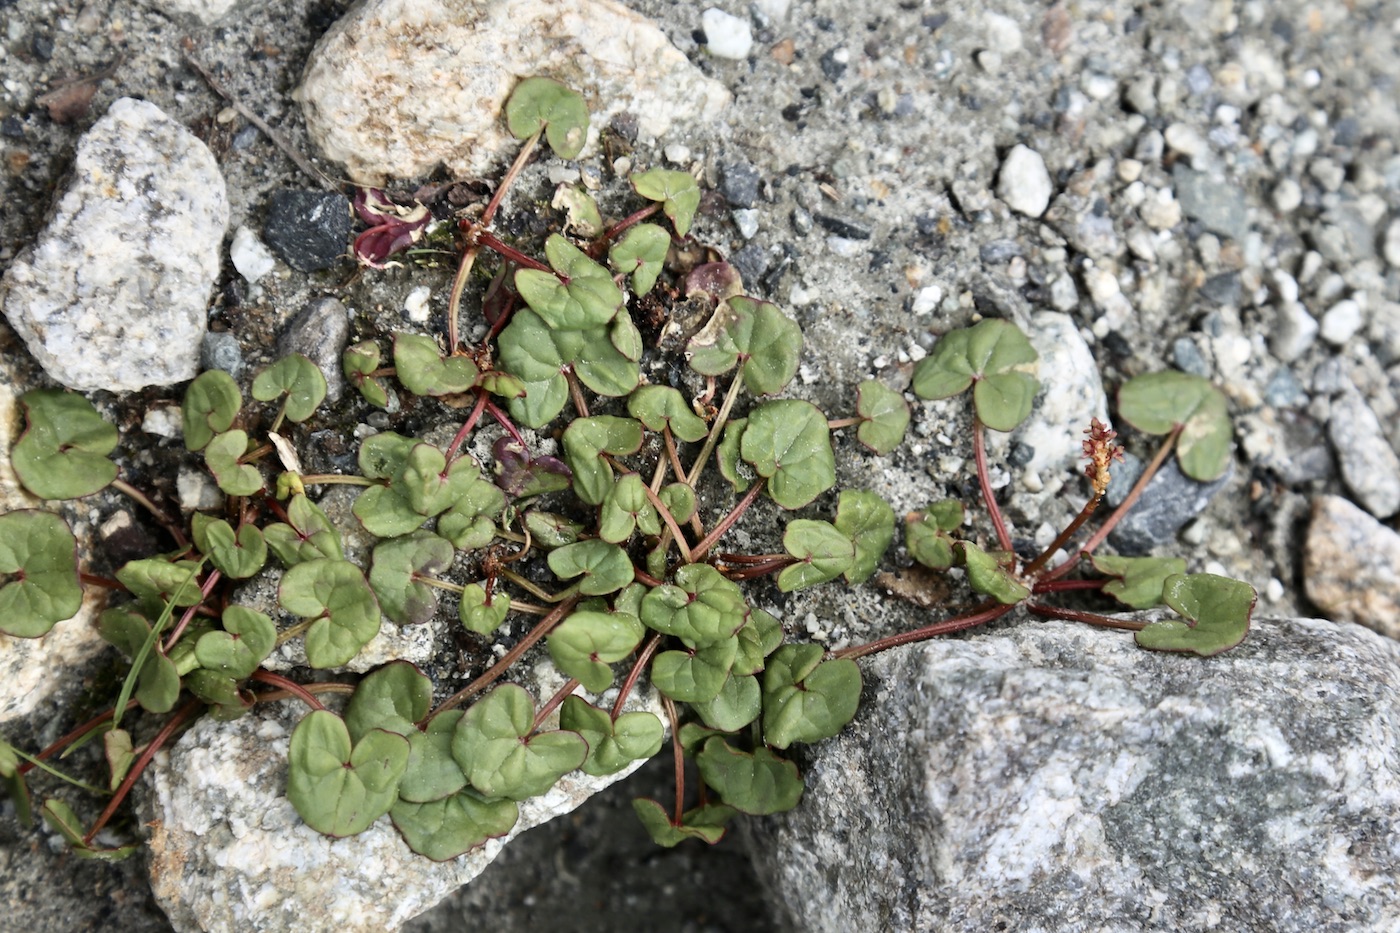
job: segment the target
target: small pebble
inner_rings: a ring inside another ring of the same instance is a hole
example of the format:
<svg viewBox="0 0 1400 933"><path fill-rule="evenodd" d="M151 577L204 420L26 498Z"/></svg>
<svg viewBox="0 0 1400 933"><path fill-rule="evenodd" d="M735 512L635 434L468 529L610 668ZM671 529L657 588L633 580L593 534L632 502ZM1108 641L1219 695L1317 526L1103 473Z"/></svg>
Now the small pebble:
<svg viewBox="0 0 1400 933"><path fill-rule="evenodd" d="M912 312L919 315L926 315L935 310L943 298L943 289L938 285L930 285L919 290L915 297L911 307Z"/></svg>
<svg viewBox="0 0 1400 933"><path fill-rule="evenodd" d="M1324 313L1321 320L1320 335L1327 342L1335 346L1345 344L1364 325L1364 317L1359 303L1352 299L1344 299L1331 307Z"/></svg>
<svg viewBox="0 0 1400 933"><path fill-rule="evenodd" d="M1208 151L1208 145L1206 141L1194 127L1181 123L1174 123L1167 127L1164 133L1164 140L1169 148L1192 159Z"/></svg>
<svg viewBox="0 0 1400 933"><path fill-rule="evenodd" d="M731 212L731 217L741 236L747 240L755 236L759 229L759 212L754 209L739 209Z"/></svg>
<svg viewBox="0 0 1400 933"><path fill-rule="evenodd" d="M246 226L239 226L236 230L230 246L230 259L235 268L251 285L275 269L276 259L272 253L253 231Z"/></svg>
<svg viewBox="0 0 1400 933"><path fill-rule="evenodd" d="M748 57L753 45L752 31L748 21L716 8L709 8L702 13L701 21L706 41L706 47L711 55L725 59L742 60Z"/></svg>
<svg viewBox="0 0 1400 933"><path fill-rule="evenodd" d="M431 289L427 286L417 286L405 297L404 310L409 319L417 323L426 323L430 315L430 305Z"/></svg>
<svg viewBox="0 0 1400 933"><path fill-rule="evenodd" d="M997 182L997 194L1011 209L1028 217L1040 217L1047 209L1053 190L1051 178L1041 154L1023 145L1016 145L1007 155L1002 163Z"/></svg>

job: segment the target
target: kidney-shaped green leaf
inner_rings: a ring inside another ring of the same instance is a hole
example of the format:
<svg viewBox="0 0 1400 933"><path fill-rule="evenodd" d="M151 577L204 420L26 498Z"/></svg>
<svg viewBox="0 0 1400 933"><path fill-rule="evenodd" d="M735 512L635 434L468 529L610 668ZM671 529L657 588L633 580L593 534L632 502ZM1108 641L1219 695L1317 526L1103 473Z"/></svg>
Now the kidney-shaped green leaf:
<svg viewBox="0 0 1400 933"><path fill-rule="evenodd" d="M687 351L691 367L704 375L716 376L725 372L742 361L741 375L748 390L757 395L773 394L785 387L797 372L802 340L800 327L773 304L742 296L735 296L719 308L714 319L690 341Z"/></svg>
<svg viewBox="0 0 1400 933"><path fill-rule="evenodd" d="M10 450L11 463L20 481L31 492L42 499L70 499L89 495L107 486L117 476L117 466L106 457L116 446L118 439L117 429L105 421L87 399L75 393L54 389L38 389L24 393L19 399L26 412L27 429Z"/></svg>
<svg viewBox="0 0 1400 933"><path fill-rule="evenodd" d="M582 95L557 81L544 77L530 77L522 80L511 93L505 108L506 121L511 134L518 139L525 139L542 130L555 155L566 160L577 157L586 141L589 122L588 110Z"/></svg>
<svg viewBox="0 0 1400 933"><path fill-rule="evenodd" d="M813 742L834 736L853 718L859 703L861 688L861 677L858 665L850 659L822 660L823 649L814 643L781 646L769 660L765 672L763 691L764 716L763 723L764 738L767 744L782 749L795 742Z"/></svg>
<svg viewBox="0 0 1400 933"><path fill-rule="evenodd" d="M776 583L782 592L789 592L829 581L851 569L855 563L856 551L853 541L829 522L815 520L797 519L788 524L783 537L784 549L799 562L782 569Z"/></svg>
<svg viewBox="0 0 1400 933"><path fill-rule="evenodd" d="M675 582L650 589L641 600L640 617L646 626L663 634L679 637L692 646L704 646L727 641L743 627L749 611L738 585L724 577L712 565L696 563L683 566L676 571Z"/></svg>
<svg viewBox="0 0 1400 933"><path fill-rule="evenodd" d="M373 729L354 745L345 723L330 711L316 710L304 717L292 733L288 758L289 769L287 797L304 821L314 829L327 835L342 837L360 833L388 811L397 799L398 786L409 760L409 741L399 734Z"/></svg>
<svg viewBox="0 0 1400 933"><path fill-rule="evenodd" d="M422 731L415 729L407 733L410 744L410 755L408 767L399 787L400 799L413 803L424 803L441 800L463 789L467 783L466 776L451 754L451 746L457 724L463 714L462 710L448 710L430 719Z"/></svg>
<svg viewBox="0 0 1400 933"><path fill-rule="evenodd" d="M519 686L506 684L495 688L466 711L456 729L453 741L453 755L476 789L489 796L521 800L545 793L562 775L579 767L587 757L588 745L576 732L556 731L532 734L535 707L527 692Z"/></svg>
<svg viewBox="0 0 1400 933"><path fill-rule="evenodd" d="M861 583L873 575L877 565L893 540L895 521L893 509L876 493L860 490L844 490L840 493L834 526L851 540L855 549L855 557L851 567L844 572L845 579L853 585Z"/></svg>
<svg viewBox="0 0 1400 933"><path fill-rule="evenodd" d="M381 617L373 592L359 568L349 561L322 559L296 564L284 574L279 587L279 604L292 614L314 620L306 631L305 647L308 664L314 668L338 667L347 663L379 632Z"/></svg>
<svg viewBox="0 0 1400 933"><path fill-rule="evenodd" d="M1028 416L1040 382L1031 372L1040 358L1023 333L1011 322L995 319L986 319L969 328L952 331L941 338L930 355L916 364L911 384L916 396L927 399L941 399L960 393L975 382L974 403L979 419L987 426L999 431L1011 431Z"/></svg>
<svg viewBox="0 0 1400 933"><path fill-rule="evenodd" d="M438 605L438 590L419 578L432 575L450 566L454 556L453 544L435 534L420 530L408 536L382 541L374 547L368 579L384 614L397 623L405 625L425 623L436 613Z"/></svg>
<svg viewBox="0 0 1400 933"><path fill-rule="evenodd" d="M17 637L38 637L50 631L56 623L74 617L81 606L82 596L76 560L76 540L66 523L57 514L35 510L18 510L0 515L0 600L0 632Z"/></svg>
<svg viewBox="0 0 1400 933"><path fill-rule="evenodd" d="M251 390L253 397L261 401L271 401L285 395L285 414L289 420L299 423L309 418L324 399L327 392L327 382L320 368L307 357L299 353L294 353L280 359L259 373L254 379Z"/></svg>
<svg viewBox="0 0 1400 933"><path fill-rule="evenodd" d="M444 357L432 337L398 331L394 336L394 350L395 373L401 384L413 394L423 396L444 396L467 392L476 384L479 377L479 369L470 358L463 356Z"/></svg>
<svg viewBox="0 0 1400 933"><path fill-rule="evenodd" d="M1176 443L1177 456L1183 472L1197 481L1206 482L1219 478L1227 468L1231 450L1232 436L1225 396L1204 378L1181 372L1168 371L1141 375L1126 382L1119 391L1119 413L1133 426L1149 434L1165 434L1180 426L1181 431Z"/></svg>
<svg viewBox="0 0 1400 933"><path fill-rule="evenodd" d="M242 429L235 429L216 435L204 448L206 463L221 490L231 496L250 496L263 488L262 476L253 465L239 463L240 458L248 452L248 436Z"/></svg>
<svg viewBox="0 0 1400 933"><path fill-rule="evenodd" d="M647 385L635 389L628 398L628 412L652 431L659 431L668 426L673 435L682 441L693 442L706 437L709 429L705 422L692 411L679 391L669 386Z"/></svg>
<svg viewBox="0 0 1400 933"><path fill-rule="evenodd" d="M1103 592L1136 609L1150 608L1162 603L1166 579L1171 576L1185 573L1186 561L1180 558L1134 557L1094 554L1091 558L1093 565L1100 573L1116 578L1104 585Z"/></svg>
<svg viewBox="0 0 1400 933"><path fill-rule="evenodd" d="M345 709L344 720L351 739L357 741L372 729L380 728L406 737L417 730L416 723L426 716L432 704L432 683L417 667L405 660L395 660L376 669L360 682Z"/></svg>
<svg viewBox="0 0 1400 933"><path fill-rule="evenodd" d="M763 403L751 412L740 441L740 454L760 475L768 478L768 494L783 508L795 509L808 504L835 484L835 460L826 417L811 403L791 398Z"/></svg>
<svg viewBox="0 0 1400 933"><path fill-rule="evenodd" d="M654 686L672 700L688 703L704 703L715 699L723 688L737 655L739 641L734 636L722 641L713 643L697 649L664 651L655 656L651 669L651 678Z"/></svg>
<svg viewBox="0 0 1400 933"><path fill-rule="evenodd" d="M193 451L202 450L214 436L227 430L231 427L242 405L242 398L237 385L229 374L221 370L209 370L196 377L187 389L182 404L183 435L187 449Z"/></svg>
<svg viewBox="0 0 1400 933"><path fill-rule="evenodd" d="M247 579L262 569L267 557L267 547L263 534L255 525L247 524L241 526L236 532L228 522L197 512L192 518L192 528L196 546L209 557L211 563L225 576L235 579Z"/></svg>
<svg viewBox="0 0 1400 933"><path fill-rule="evenodd" d="M553 331L575 331L601 327L612 320L625 299L607 269L594 261L562 236L553 233L546 242L546 256L554 273L533 269L521 269L516 273L515 284L522 298Z"/></svg>
<svg viewBox="0 0 1400 933"><path fill-rule="evenodd" d="M1243 582L1212 574L1178 574L1167 578L1163 592L1164 601L1187 621L1163 620L1152 623L1136 633L1136 644L1149 650L1188 652L1207 658L1235 647L1246 637L1257 596L1254 588Z"/></svg>
<svg viewBox="0 0 1400 933"><path fill-rule="evenodd" d="M261 612L239 605L228 605L221 615L222 631L210 631L201 636L195 644L196 657L201 667L237 680L249 677L268 656L276 643L276 627L270 618Z"/></svg>
<svg viewBox="0 0 1400 933"><path fill-rule="evenodd" d="M646 798L635 798L633 802L634 811L654 841L659 845L670 848L688 839L698 839L713 845L719 842L726 834L725 823L738 812L730 806L713 804L693 809L684 813L679 824L672 823L665 809L656 801Z"/></svg>
<svg viewBox="0 0 1400 933"><path fill-rule="evenodd" d="M504 836L513 828L518 818L518 806L514 800L486 797L470 788L464 788L450 796L432 801L419 803L401 799L393 805L390 815L395 826L413 851L435 861L451 860L481 845L490 839Z"/></svg>
<svg viewBox="0 0 1400 933"><path fill-rule="evenodd" d="M339 532L322 510L303 494L297 494L289 501L286 511L288 522L271 524L264 528L264 538L268 546L287 567L306 561L324 558L340 560L343 556Z"/></svg>
<svg viewBox="0 0 1400 933"><path fill-rule="evenodd" d="M685 237L688 233L700 203L701 194L695 178L687 172L659 169L632 174L631 181L638 194L649 200L661 202L665 213L672 221L678 236Z"/></svg>
<svg viewBox="0 0 1400 933"><path fill-rule="evenodd" d="M158 651L148 651L138 676L134 695L143 708L152 713L168 713L174 706L180 691L180 674L172 660ZM151 635L151 626L147 619L140 614L123 609L108 609L99 618L98 633L104 640L120 649L130 658L137 658Z"/></svg>
<svg viewBox="0 0 1400 933"><path fill-rule="evenodd" d="M964 560L969 584L974 591L988 595L1007 605L1022 601L1030 596L1030 589L1020 581L995 557L973 543L961 541L955 545Z"/></svg>
<svg viewBox="0 0 1400 933"><path fill-rule="evenodd" d="M581 768L587 774L601 776L617 773L636 760L651 758L659 751L664 740L665 730L659 718L648 711L636 711L622 714L614 721L608 711L591 705L577 696L568 696L560 709L560 728L580 734L589 745L589 753Z"/></svg>
<svg viewBox="0 0 1400 933"><path fill-rule="evenodd" d="M613 676L609 665L626 657L638 646L644 633L643 626L637 618L628 614L591 611L575 611L552 631L547 638L548 650L557 668L567 676L578 679L585 689L594 694L600 694L612 684Z"/></svg>
<svg viewBox="0 0 1400 933"><path fill-rule="evenodd" d="M762 703L761 689L756 677L749 674L742 674L731 668L730 674L716 696L710 700L692 705L706 725L724 732L736 732L755 721L761 713Z"/></svg>
<svg viewBox="0 0 1400 933"><path fill-rule="evenodd" d="M474 583L465 585L459 604L459 618L467 629L480 635L488 635L495 631L504 621L510 609L510 599L498 591L493 591L489 600L483 586Z"/></svg>
<svg viewBox="0 0 1400 933"><path fill-rule="evenodd" d="M708 739L695 759L704 782L715 790L726 804L751 815L767 815L792 810L801 798L805 786L795 764L780 758L766 748L759 748L752 754L732 748L720 736Z"/></svg>
<svg viewBox="0 0 1400 933"><path fill-rule="evenodd" d="M903 396L876 380L866 380L858 386L857 411L862 420L857 429L857 439L873 452L882 455L890 453L902 443L910 418L910 409Z"/></svg>
<svg viewBox="0 0 1400 933"><path fill-rule="evenodd" d="M646 295L653 287L663 265L671 244L671 238L660 226L644 223L632 227L609 250L609 264L617 273L631 276L633 292L640 296Z"/></svg>
<svg viewBox="0 0 1400 933"><path fill-rule="evenodd" d="M547 558L551 570L562 579L583 578L577 583L579 593L590 596L604 595L614 592L631 583L635 575L634 568L625 551L616 545L598 540L585 540L559 548L550 552Z"/></svg>

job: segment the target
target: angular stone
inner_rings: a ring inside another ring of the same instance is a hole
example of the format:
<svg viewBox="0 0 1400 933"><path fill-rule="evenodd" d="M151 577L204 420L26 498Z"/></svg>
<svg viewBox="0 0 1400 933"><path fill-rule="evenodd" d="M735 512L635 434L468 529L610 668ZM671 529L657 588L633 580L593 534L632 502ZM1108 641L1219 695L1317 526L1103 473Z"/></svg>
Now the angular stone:
<svg viewBox="0 0 1400 933"><path fill-rule="evenodd" d="M1207 230L1239 240L1248 232L1249 224L1246 200L1243 188L1228 181L1216 179L1207 173L1194 170L1178 162L1172 171L1177 197L1185 214L1201 223Z"/></svg>
<svg viewBox="0 0 1400 933"><path fill-rule="evenodd" d="M1357 390L1348 383L1346 389L1333 400L1327 424L1328 436L1337 455L1343 479L1365 509L1377 518L1384 519L1400 511L1400 458L1390 446L1378 418Z"/></svg>
<svg viewBox="0 0 1400 933"><path fill-rule="evenodd" d="M301 272L312 272L331 267L342 256L348 254L352 221L349 205L344 196L334 192L283 189L274 193L270 199L263 234L269 246L291 267Z"/></svg>
<svg viewBox="0 0 1400 933"><path fill-rule="evenodd" d="M311 137L326 155L345 164L352 179L365 184L426 175L441 163L457 177L482 173L516 147L499 114L520 76L546 75L582 92L592 108L588 146L614 115L627 110L636 116L642 137L662 138L674 125L687 127L712 121L731 98L724 86L704 76L649 20L610 0L367 0L335 24L316 45L295 97L302 105Z"/></svg>
<svg viewBox="0 0 1400 933"><path fill-rule="evenodd" d="M520 818L511 832L451 861L436 863L410 850L385 816L361 834L336 840L305 825L285 796L290 732L307 711L298 701L263 705L230 724L201 719L170 751L158 754L138 804L143 824L149 829L148 854L152 889L176 930L187 933L204 930L271 931L297 930L301 933L380 933L392 931L477 876L515 835L574 809L599 790L627 776L640 762L616 775L597 779L572 771L544 795L520 803Z"/></svg>
<svg viewBox="0 0 1400 933"><path fill-rule="evenodd" d="M1400 536L1342 496L1322 495L1313 500L1312 515L1305 542L1303 572L1307 597L1333 618L1359 623L1392 638L1400 639Z"/></svg>
<svg viewBox="0 0 1400 933"><path fill-rule="evenodd" d="M1214 660L1140 651L1131 636L1057 622L1025 622L985 634L891 651L867 664L863 707L848 730L801 756L808 789L795 812L747 824L760 875L805 933L859 930L1134 930L1267 929L1284 933L1400 927L1400 854L1391 843L1400 831L1400 778L1397 774L1400 646L1359 627L1309 619L1260 619L1243 645Z"/></svg>
<svg viewBox="0 0 1400 933"><path fill-rule="evenodd" d="M1145 554L1157 545L1168 540L1188 521L1205 509L1212 497L1229 483L1234 473L1233 461L1224 475L1208 483L1197 482L1181 472L1175 458L1170 458L1159 470L1149 483L1141 498L1109 536L1109 542L1120 554L1135 555Z"/></svg>
<svg viewBox="0 0 1400 933"><path fill-rule="evenodd" d="M186 381L196 375L200 343L206 328L206 307L221 264L220 251L229 213L225 185L216 160L201 141L149 103L122 97L78 142L71 181L56 203L52 217L35 244L17 257L0 284L0 302L8 319L50 376L71 389L125 391Z"/></svg>
<svg viewBox="0 0 1400 933"><path fill-rule="evenodd" d="M1082 454L1083 431L1093 416L1108 424L1106 397L1100 376L1091 351L1071 317L1062 313L1045 311L1032 315L1028 337L1040 356L1039 376L1043 385L1031 414L1026 422L1010 435L1011 439L1031 446L1035 452L1025 468L1047 479L1053 474L1072 469Z"/></svg>
<svg viewBox="0 0 1400 933"><path fill-rule="evenodd" d="M316 363L326 378L327 386L326 402L331 405L339 401L345 388L342 357L349 335L349 312L341 301L331 296L310 301L287 326L278 343L279 354L301 353Z"/></svg>

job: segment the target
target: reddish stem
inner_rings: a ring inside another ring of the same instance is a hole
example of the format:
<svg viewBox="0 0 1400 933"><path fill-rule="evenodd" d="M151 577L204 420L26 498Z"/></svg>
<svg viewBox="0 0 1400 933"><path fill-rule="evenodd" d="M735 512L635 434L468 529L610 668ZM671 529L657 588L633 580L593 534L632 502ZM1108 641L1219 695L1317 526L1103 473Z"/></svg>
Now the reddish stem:
<svg viewBox="0 0 1400 933"><path fill-rule="evenodd" d="M662 202L655 202L635 212L604 231L588 248L588 255L593 258L598 258L607 242L626 230L660 211L663 206Z"/></svg>
<svg viewBox="0 0 1400 933"><path fill-rule="evenodd" d="M785 555L773 560L757 564L735 571L725 572L723 576L733 581L740 581L753 579L774 573L800 562L798 558Z"/></svg>
<svg viewBox="0 0 1400 933"><path fill-rule="evenodd" d="M45 760L61 749L85 736L90 732L113 718L115 710L111 709L91 719L75 728L58 739L34 756L37 760ZM22 762L18 768L18 772L21 776L30 772L35 766L32 762ZM122 712L128 712L138 705L138 701L132 698Z"/></svg>
<svg viewBox="0 0 1400 933"><path fill-rule="evenodd" d="M547 703L540 708L535 717L531 730L532 734L538 730L546 718L569 696L580 686L580 681L576 679L570 679L561 687Z"/></svg>
<svg viewBox="0 0 1400 933"><path fill-rule="evenodd" d="M1015 605L985 604L973 612L918 629L894 635L862 645L849 647L833 653L833 657L855 659L896 647L976 627L994 621L1012 610Z"/></svg>
<svg viewBox="0 0 1400 933"><path fill-rule="evenodd" d="M1031 577L1047 563L1059 549L1065 546L1079 530L1096 509L1101 499L1100 495L1096 493L1086 503L1072 522L1062 530L1058 536L1029 564L1022 571L1024 576Z"/></svg>
<svg viewBox="0 0 1400 933"><path fill-rule="evenodd" d="M570 596L546 616L513 648L482 675L439 705L429 716L429 720L446 711L456 707L495 681L527 651L569 614L580 600L580 596Z"/></svg>
<svg viewBox="0 0 1400 933"><path fill-rule="evenodd" d="M1001 550L1009 553L1013 551L1013 544L990 482L990 477L987 463L983 425L979 418L974 417L974 454L980 486L989 515L997 535Z"/></svg>
<svg viewBox="0 0 1400 933"><path fill-rule="evenodd" d="M1088 580L1067 580L1037 581L1034 585L1032 591L1037 594L1083 590L1101 590L1108 581L1107 579L1092 579Z"/></svg>
<svg viewBox="0 0 1400 933"><path fill-rule="evenodd" d="M701 560L710 549L738 520L751 505L763 488L766 481L760 477L730 513L707 535L691 549L692 562Z"/></svg>
<svg viewBox="0 0 1400 933"><path fill-rule="evenodd" d="M325 710L326 708L316 697L302 686L285 677L259 668L251 675L251 679L280 689L300 699L315 710Z"/></svg>
<svg viewBox="0 0 1400 933"><path fill-rule="evenodd" d="M621 714L625 702L647 664L660 646L661 637L659 633L653 633L638 655L621 687L611 712L611 719L615 722Z"/></svg>
<svg viewBox="0 0 1400 933"><path fill-rule="evenodd" d="M1096 626L1120 630L1141 631L1148 623L1135 620L1118 619L1099 614L1044 605L1037 603L1026 603L1027 609L1039 616L1086 623Z"/></svg>
<svg viewBox="0 0 1400 933"><path fill-rule="evenodd" d="M488 402L488 392L479 388L477 400L467 419L454 437L446 452L446 458L449 465L455 460L462 445L479 420Z"/></svg>
<svg viewBox="0 0 1400 933"><path fill-rule="evenodd" d="M672 739L675 773L675 800L673 825L677 826L681 825L684 812L684 765L683 750L679 736L679 723L674 703L667 697L663 695L661 699L669 721Z"/></svg>
<svg viewBox="0 0 1400 933"><path fill-rule="evenodd" d="M214 587L221 578L221 572L215 568L210 573L201 588L201 598L199 602L187 608L183 614L179 622L171 632L162 649L162 653L167 654L177 644L180 637L196 615L204 600L208 598Z"/></svg>
<svg viewBox="0 0 1400 933"><path fill-rule="evenodd" d="M93 585L113 590L126 591L127 587L116 579L91 574L84 572L80 572L79 575L80 582L85 585Z"/></svg>
<svg viewBox="0 0 1400 933"><path fill-rule="evenodd" d="M486 409L504 430L511 435L513 439L523 447L528 446L519 431L505 412L488 399L486 403Z"/></svg>
<svg viewBox="0 0 1400 933"><path fill-rule="evenodd" d="M198 699L192 699L182 706L167 722L148 744L132 765L126 776L92 827L83 838L84 845L91 846L93 839L107 823L128 794L131 788L157 752L174 734L189 719L204 705Z"/></svg>
<svg viewBox="0 0 1400 933"><path fill-rule="evenodd" d="M477 230L474 235L476 240L480 245L492 250L507 260L525 268L533 269L554 275L558 274L547 265L519 251L505 243L487 230Z"/></svg>

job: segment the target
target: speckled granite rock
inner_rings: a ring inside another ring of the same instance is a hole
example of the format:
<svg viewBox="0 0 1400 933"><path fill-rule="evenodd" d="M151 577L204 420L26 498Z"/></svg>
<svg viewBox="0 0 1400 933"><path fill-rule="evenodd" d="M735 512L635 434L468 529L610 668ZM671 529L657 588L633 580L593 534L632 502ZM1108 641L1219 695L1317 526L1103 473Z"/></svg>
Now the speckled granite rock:
<svg viewBox="0 0 1400 933"><path fill-rule="evenodd" d="M1210 660L1138 651L1130 637L1056 623L1023 623L963 640L941 641L885 654L868 665L864 705L848 732L813 749L806 764L807 794L792 814L753 823L751 846L767 885L804 931L897 930L1249 930L1300 931L1400 929L1400 907L1392 893L1400 882L1400 728L1393 712L1400 700L1400 646L1359 627L1305 619L1257 620L1249 639L1235 651Z"/></svg>
<svg viewBox="0 0 1400 933"><path fill-rule="evenodd" d="M1010 436L1012 440L1030 445L1035 450L1025 469L1046 479L1064 471L1073 471L1076 464L1081 462L1083 434L1093 416L1108 423L1106 398L1099 372L1091 351L1069 314L1045 311L1032 315L1028 337L1040 356L1039 373L1043 385L1030 418Z"/></svg>
<svg viewBox="0 0 1400 933"><path fill-rule="evenodd" d="M498 115L519 77L550 76L583 92L591 108L590 147L611 116L625 110L635 114L642 137L660 138L674 127L688 128L713 119L730 100L730 93L691 64L651 21L609 0L364 0L338 21L317 44L297 92L312 138L326 155L343 163L352 178L363 185L424 175L443 163L455 176L482 173L512 144Z"/></svg>
<svg viewBox="0 0 1400 933"><path fill-rule="evenodd" d="M630 774L636 767L602 779L571 772L545 795L520 803L520 818L511 833L451 861L436 863L411 851L385 816L360 835L335 840L306 827L284 795L287 776L287 752L291 731L307 710L297 702L263 707L229 724L202 719L170 752L157 757L140 804L142 821L149 829L149 864L153 891L176 930L239 933L295 930L299 933L384 933L392 931L477 876L516 835L577 807L593 794Z"/></svg>
<svg viewBox="0 0 1400 933"><path fill-rule="evenodd" d="M1303 572L1306 595L1321 609L1334 618L1357 622L1392 638L1400 639L1400 536L1345 498L1322 494L1314 499L1311 519L1305 543Z"/></svg>
<svg viewBox="0 0 1400 933"><path fill-rule="evenodd" d="M229 214L225 185L217 163L203 143L151 103L122 97L78 143L70 183L56 203L47 226L35 244L16 258L0 284L0 304L13 327L51 377L72 389L125 391L180 382L196 375L200 342L206 329L206 306L220 267L220 249Z"/></svg>

